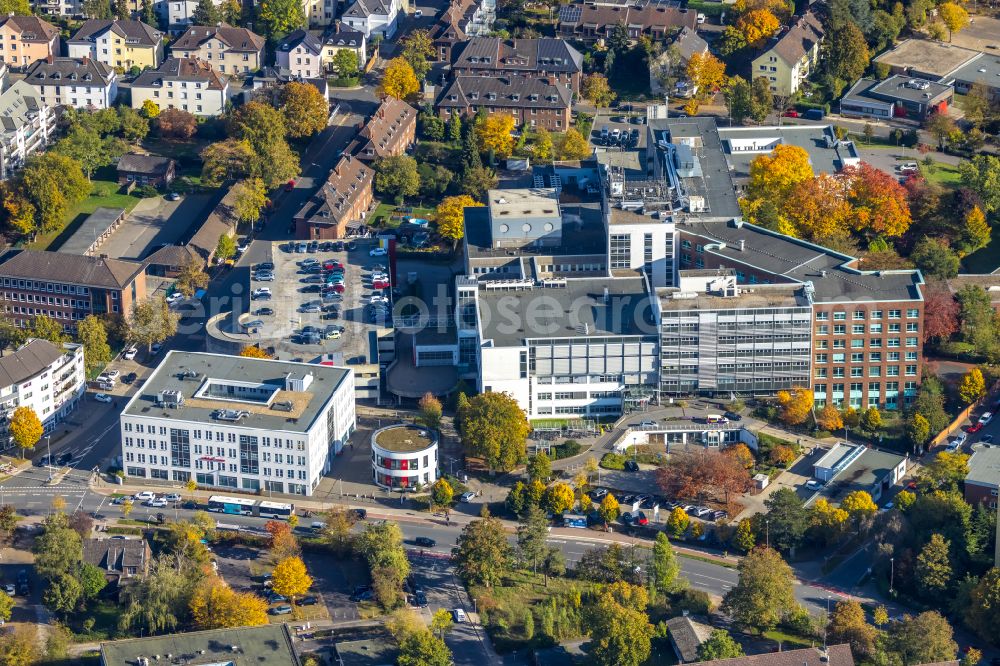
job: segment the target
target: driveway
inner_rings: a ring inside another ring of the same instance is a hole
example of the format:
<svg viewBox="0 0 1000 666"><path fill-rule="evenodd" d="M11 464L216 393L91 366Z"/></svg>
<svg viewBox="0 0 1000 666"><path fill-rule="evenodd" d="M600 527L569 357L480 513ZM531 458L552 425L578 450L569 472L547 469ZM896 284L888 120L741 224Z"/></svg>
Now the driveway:
<svg viewBox="0 0 1000 666"><path fill-rule="evenodd" d="M101 246L101 253L114 258L134 260L144 260L157 246L173 244L186 235L192 223L201 222L208 213L207 209L211 204L212 196L208 194L185 195L178 201L172 202L160 197L145 199L140 202L115 233Z"/></svg>

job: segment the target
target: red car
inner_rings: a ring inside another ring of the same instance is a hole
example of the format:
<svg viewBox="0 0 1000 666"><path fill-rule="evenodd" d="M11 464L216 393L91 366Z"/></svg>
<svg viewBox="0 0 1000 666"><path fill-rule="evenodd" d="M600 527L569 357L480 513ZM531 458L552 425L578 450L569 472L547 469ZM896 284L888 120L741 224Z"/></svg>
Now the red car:
<svg viewBox="0 0 1000 666"><path fill-rule="evenodd" d="M972 424L966 428L966 432L971 433L975 433L982 429L984 424L980 422L977 422Z"/></svg>
<svg viewBox="0 0 1000 666"><path fill-rule="evenodd" d="M378 290L386 289L390 287L390 283L387 281L375 281L372 283L373 289Z"/></svg>
<svg viewBox="0 0 1000 666"><path fill-rule="evenodd" d="M294 189L296 185L296 181L294 180L290 180L286 183L285 188L285 192L290 192Z"/></svg>
<svg viewBox="0 0 1000 666"><path fill-rule="evenodd" d="M799 114L797 110L792 109L787 111L783 114L784 117L797 118L798 118L800 114Z"/></svg>
<svg viewBox="0 0 1000 666"><path fill-rule="evenodd" d="M635 523L642 526L648 525L649 521L647 517L644 512L640 511L637 515Z"/></svg>
<svg viewBox="0 0 1000 666"><path fill-rule="evenodd" d="M332 285L332 290L337 293L344 293L345 289L345 288L344 284L339 283Z"/></svg>

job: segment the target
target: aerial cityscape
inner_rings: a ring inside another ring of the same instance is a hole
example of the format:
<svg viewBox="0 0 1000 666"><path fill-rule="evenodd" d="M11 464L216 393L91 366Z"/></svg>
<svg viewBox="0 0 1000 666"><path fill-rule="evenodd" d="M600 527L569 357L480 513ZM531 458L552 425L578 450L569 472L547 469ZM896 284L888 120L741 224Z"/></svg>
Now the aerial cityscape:
<svg viewBox="0 0 1000 666"><path fill-rule="evenodd" d="M1000 7L949 0L0 0L0 666L671 666L1000 666L1000 236Z"/></svg>

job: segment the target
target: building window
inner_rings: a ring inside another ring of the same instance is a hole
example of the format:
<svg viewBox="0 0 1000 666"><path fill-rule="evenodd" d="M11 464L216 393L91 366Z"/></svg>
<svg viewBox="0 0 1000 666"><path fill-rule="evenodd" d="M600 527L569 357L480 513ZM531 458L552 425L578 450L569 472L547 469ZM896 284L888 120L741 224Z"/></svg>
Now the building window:
<svg viewBox="0 0 1000 666"><path fill-rule="evenodd" d="M631 265L630 252L631 239L629 235L625 234L612 234L610 237L610 266L612 269L619 268L627 268Z"/></svg>

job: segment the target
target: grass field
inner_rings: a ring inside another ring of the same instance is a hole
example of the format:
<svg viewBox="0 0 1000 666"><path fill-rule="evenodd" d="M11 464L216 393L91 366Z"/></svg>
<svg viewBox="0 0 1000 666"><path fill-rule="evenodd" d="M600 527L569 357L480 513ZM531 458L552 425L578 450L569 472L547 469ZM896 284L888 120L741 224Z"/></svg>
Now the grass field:
<svg viewBox="0 0 1000 666"><path fill-rule="evenodd" d="M403 217L392 217L393 213L397 208L394 204L382 202L378 205L370 218L373 224L377 223L381 219L384 226L390 228L396 228L402 223ZM426 208L413 206L411 213L405 214L404 216L433 220L435 211L433 208Z"/></svg>
<svg viewBox="0 0 1000 666"><path fill-rule="evenodd" d="M956 188L960 186L961 180L958 169L956 166L940 162L936 162L930 166L926 165L921 162L919 166L921 173L928 182L937 184L947 188Z"/></svg>
<svg viewBox="0 0 1000 666"><path fill-rule="evenodd" d="M41 250L56 249L78 229L85 219L99 207L123 208L130 212L141 199L135 196L119 193L120 187L116 181L104 179L94 179L90 196L69 210L63 224L60 228L44 234L39 234L33 242L26 246L30 249Z"/></svg>

